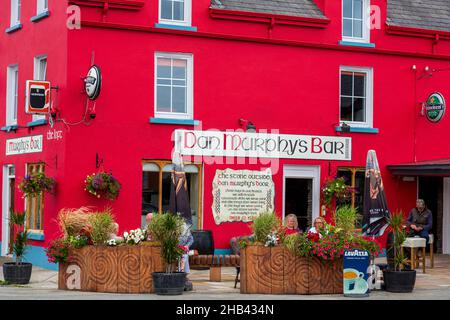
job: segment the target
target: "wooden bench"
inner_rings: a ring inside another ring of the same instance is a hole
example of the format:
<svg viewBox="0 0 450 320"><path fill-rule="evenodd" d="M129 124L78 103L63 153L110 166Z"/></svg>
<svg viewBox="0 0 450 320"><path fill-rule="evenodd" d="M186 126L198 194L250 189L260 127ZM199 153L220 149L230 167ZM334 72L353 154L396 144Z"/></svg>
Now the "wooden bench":
<svg viewBox="0 0 450 320"><path fill-rule="evenodd" d="M239 268L240 264L240 255L230 254L232 255L195 255L189 256L189 264L191 269L200 268L209 268L210 272L210 281L217 282L221 282L221 267L234 267Z"/></svg>

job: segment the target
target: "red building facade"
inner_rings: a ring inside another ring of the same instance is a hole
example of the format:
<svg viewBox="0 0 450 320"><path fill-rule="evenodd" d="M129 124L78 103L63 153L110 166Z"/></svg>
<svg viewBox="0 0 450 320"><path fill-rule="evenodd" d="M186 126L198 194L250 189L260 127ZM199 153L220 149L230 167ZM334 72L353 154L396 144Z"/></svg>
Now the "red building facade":
<svg viewBox="0 0 450 320"><path fill-rule="evenodd" d="M253 123L257 133L266 132L311 141L317 138L348 142L347 158L307 152L299 156L285 155L280 158L256 158L254 154L210 158L185 156L195 229L213 230L215 247L218 252L229 249L229 238L251 232L247 222L218 221L214 216L214 179L219 170L231 169L243 174L244 170L261 171L270 166L274 188L273 209L282 217L290 213L297 213L304 228L321 213L320 190L326 179L342 174L356 187L360 186L368 149L376 150L390 209L408 213L418 196L424 197L434 212L437 251L449 253L450 194L449 167L450 134L448 114L436 123L426 119L423 105L432 93L438 92L445 98L450 96L450 36L448 10L435 10L442 18L430 18L425 9L401 0L290 0L283 9L275 1L191 0L108 0L28 1L2 0L0 35L0 118L3 122L0 138L5 150L0 156L2 167L2 214L1 235L2 255L7 254L10 236L7 223L10 208L27 211L33 239L28 258L37 265L48 267L43 249L59 233L55 219L60 208L87 206L112 207L122 232L140 226L145 212L166 210L175 130L200 131L238 131L241 138L250 134L242 132ZM34 80L50 80L52 115L37 117L25 113L25 83ZM83 189L86 176L102 169L112 172L123 186L116 201L94 198ZM17 186L29 170L42 170L57 181L56 192L27 203ZM102 72L101 92L96 100L89 100L84 91L87 72L94 63ZM21 150L19 145L31 141L37 144L34 150ZM361 205L360 195L356 195L353 205ZM7 148L15 143L14 151Z"/></svg>

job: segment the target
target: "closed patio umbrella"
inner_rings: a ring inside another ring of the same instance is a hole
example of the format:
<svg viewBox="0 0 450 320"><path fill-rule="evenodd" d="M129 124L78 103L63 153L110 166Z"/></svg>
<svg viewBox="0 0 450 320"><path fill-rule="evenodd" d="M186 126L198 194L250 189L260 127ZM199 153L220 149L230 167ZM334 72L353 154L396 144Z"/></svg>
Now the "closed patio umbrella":
<svg viewBox="0 0 450 320"><path fill-rule="evenodd" d="M388 220L390 217L390 212L388 207L380 170L375 150L369 150L367 156L365 175L363 223L363 233L368 236L372 236L377 237L382 235L388 226Z"/></svg>
<svg viewBox="0 0 450 320"><path fill-rule="evenodd" d="M174 152L173 160L174 168L171 174L171 186L169 204L169 211L174 214L180 213L180 214L185 220L187 224L192 225L192 217L190 205L189 197L187 189L187 182L186 175L184 171L180 155Z"/></svg>

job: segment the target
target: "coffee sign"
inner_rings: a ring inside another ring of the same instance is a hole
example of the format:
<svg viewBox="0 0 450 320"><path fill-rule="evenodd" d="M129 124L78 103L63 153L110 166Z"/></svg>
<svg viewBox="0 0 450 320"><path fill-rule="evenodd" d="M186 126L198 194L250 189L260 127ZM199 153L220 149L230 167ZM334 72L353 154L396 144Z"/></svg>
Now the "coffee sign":
<svg viewBox="0 0 450 320"><path fill-rule="evenodd" d="M425 109L426 115L428 120L435 123L439 122L443 117L445 113L446 105L445 100L442 94L441 94L437 92L430 95L425 105Z"/></svg>
<svg viewBox="0 0 450 320"><path fill-rule="evenodd" d="M26 110L25 110L27 114L46 114L49 112L50 104L51 87L50 82L44 81L34 81L28 80L26 83Z"/></svg>

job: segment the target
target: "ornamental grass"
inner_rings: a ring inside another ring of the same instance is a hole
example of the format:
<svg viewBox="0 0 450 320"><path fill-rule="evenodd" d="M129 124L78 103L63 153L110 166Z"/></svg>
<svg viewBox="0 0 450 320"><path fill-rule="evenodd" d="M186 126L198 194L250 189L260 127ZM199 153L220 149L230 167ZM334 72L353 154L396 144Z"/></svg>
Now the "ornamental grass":
<svg viewBox="0 0 450 320"><path fill-rule="evenodd" d="M93 214L90 208L86 207L81 207L79 208L64 208L60 210L57 217L57 221L60 229L63 234L65 239L67 239L72 236L75 237L82 234L88 230L86 229L90 229L89 217Z"/></svg>

